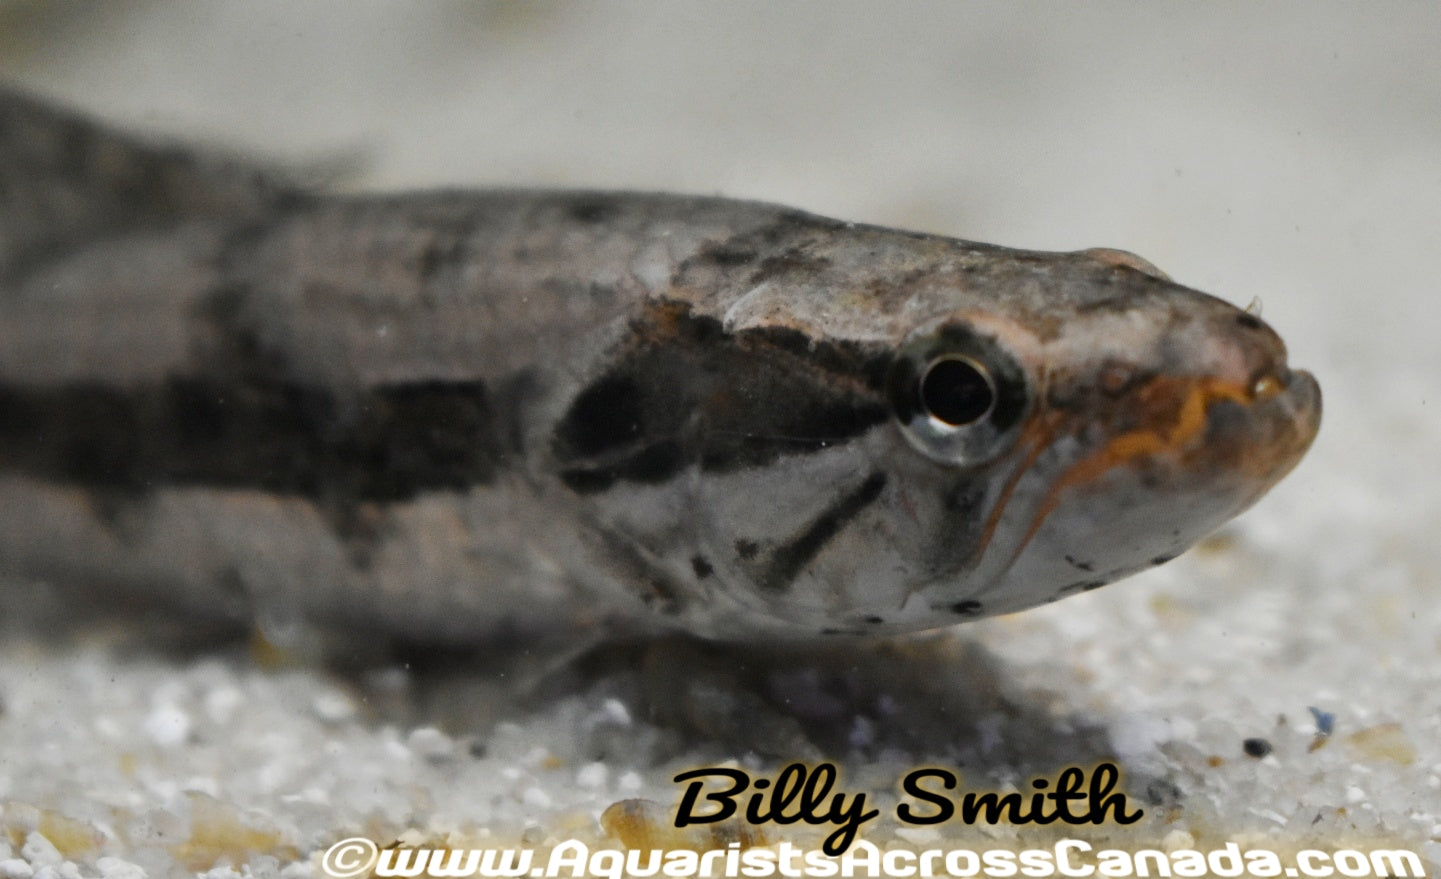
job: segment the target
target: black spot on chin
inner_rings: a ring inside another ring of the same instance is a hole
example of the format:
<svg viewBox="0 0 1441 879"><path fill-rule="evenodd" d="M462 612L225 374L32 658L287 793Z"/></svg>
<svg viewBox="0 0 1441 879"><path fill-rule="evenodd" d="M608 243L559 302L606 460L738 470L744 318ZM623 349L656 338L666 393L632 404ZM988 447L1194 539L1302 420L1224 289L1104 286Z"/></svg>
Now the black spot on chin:
<svg viewBox="0 0 1441 879"><path fill-rule="evenodd" d="M976 617L983 613L984 608L981 602L974 600L964 600L950 605L946 608L951 612L960 616L967 617Z"/></svg>
<svg viewBox="0 0 1441 879"><path fill-rule="evenodd" d="M1067 585L1057 592L1057 598L1063 597L1090 591L1102 587L1111 581L1102 579L1096 580L1081 581Z"/></svg>
<svg viewBox="0 0 1441 879"><path fill-rule="evenodd" d="M737 539L734 544L734 548L739 558L744 561L754 560L759 551L759 544L755 541L744 539Z"/></svg>

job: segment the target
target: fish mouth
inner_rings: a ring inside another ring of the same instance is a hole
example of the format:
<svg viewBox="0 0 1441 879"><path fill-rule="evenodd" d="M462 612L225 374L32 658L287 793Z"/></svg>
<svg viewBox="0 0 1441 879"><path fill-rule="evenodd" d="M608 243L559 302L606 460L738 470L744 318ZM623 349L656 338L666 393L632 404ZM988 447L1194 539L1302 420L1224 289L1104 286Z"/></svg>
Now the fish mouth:
<svg viewBox="0 0 1441 879"><path fill-rule="evenodd" d="M1112 438L1090 457L1077 463L1062 479L1062 483L1086 483L1114 468L1129 466L1148 472L1159 489L1229 491L1240 500L1234 512L1247 508L1298 464L1319 431L1322 408L1319 384L1311 373L1278 365L1245 383L1218 376L1157 376L1135 396L1137 427Z"/></svg>
<svg viewBox="0 0 1441 879"><path fill-rule="evenodd" d="M1253 398L1246 423L1238 429L1227 427L1228 413L1224 407L1213 406L1208 412L1208 443L1215 446L1213 452L1221 464L1228 462L1239 472L1253 480L1255 489L1240 507L1248 507L1294 468L1310 447L1319 432L1323 406L1319 383L1310 372L1282 367L1274 375L1264 377L1252 385Z"/></svg>
<svg viewBox="0 0 1441 879"><path fill-rule="evenodd" d="M1117 434L1059 475L1036 508L1012 559L1022 551L1069 494L1104 494L1100 487L1125 472L1127 482L1143 488L1131 498L1137 503L1157 505L1158 510L1202 494L1211 498L1209 523L1195 523L1208 532L1251 506L1297 465L1318 434L1322 410L1320 385L1309 372L1277 366L1249 382L1204 375L1154 377L1134 394L1132 428Z"/></svg>

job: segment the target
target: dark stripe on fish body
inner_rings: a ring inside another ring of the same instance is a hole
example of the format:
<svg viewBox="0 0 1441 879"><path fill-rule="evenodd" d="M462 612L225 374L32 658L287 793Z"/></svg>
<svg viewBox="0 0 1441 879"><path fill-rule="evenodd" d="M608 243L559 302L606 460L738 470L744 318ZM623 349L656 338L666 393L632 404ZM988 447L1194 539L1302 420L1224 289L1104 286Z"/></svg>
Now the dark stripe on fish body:
<svg viewBox="0 0 1441 879"><path fill-rule="evenodd" d="M290 383L259 381L242 383L203 379L172 379L166 382L127 389L92 383L73 383L52 390L0 385L0 467L53 481L137 491L168 485L261 489L281 494L340 501L398 501L436 490L460 491L492 482L504 456L484 383L431 381L382 385L343 401L326 390Z"/></svg>

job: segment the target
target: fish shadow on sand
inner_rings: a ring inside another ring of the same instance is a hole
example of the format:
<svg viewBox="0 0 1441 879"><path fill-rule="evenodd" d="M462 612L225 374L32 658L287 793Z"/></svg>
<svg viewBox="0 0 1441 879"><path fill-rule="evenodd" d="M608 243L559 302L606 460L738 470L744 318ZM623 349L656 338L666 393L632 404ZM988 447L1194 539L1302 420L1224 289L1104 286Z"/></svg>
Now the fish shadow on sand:
<svg viewBox="0 0 1441 879"><path fill-rule="evenodd" d="M889 638L852 638L784 645L711 643L683 637L601 641L579 646L518 640L458 648L369 637L331 637L323 652L295 653L258 636L255 627L200 624L166 609L103 597L77 605L74 597L35 587L6 586L5 636L39 637L59 650L70 644L102 645L121 663L137 657L183 664L218 657L237 664L323 675L356 695L362 723L439 728L481 759L496 737L549 728L547 747L557 748L555 730L573 725L560 739L558 758L575 766L594 761L639 770L727 763L765 771L793 763L837 762L845 770L872 765L944 767L962 774L968 787L996 789L1115 759L1102 719L1081 715L1062 694L1066 683L1059 670L1055 686L1020 686L1003 660L962 630ZM1129 777L1127 787L1154 805L1174 805L1180 793L1163 779Z"/></svg>
<svg viewBox="0 0 1441 879"><path fill-rule="evenodd" d="M540 653L498 661L481 650L460 658L443 652L408 659L412 686L406 705L410 717L483 742L488 733L486 718L520 720L570 709L580 727L569 758L642 768L687 763L713 765L733 759L746 766L778 767L793 761L945 767L1002 784L1017 784L1073 766L1090 767L1115 758L1100 720L1075 715L1056 690L1018 688L1000 659L963 633L941 632L928 635L777 646L715 644L681 637L608 643L557 660Z"/></svg>

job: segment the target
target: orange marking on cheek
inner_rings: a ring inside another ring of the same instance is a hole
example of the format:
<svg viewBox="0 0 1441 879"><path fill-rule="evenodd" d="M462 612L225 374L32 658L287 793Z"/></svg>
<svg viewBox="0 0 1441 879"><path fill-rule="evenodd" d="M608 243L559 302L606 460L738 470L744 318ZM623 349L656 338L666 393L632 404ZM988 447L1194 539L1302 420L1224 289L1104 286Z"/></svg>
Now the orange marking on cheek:
<svg viewBox="0 0 1441 879"><path fill-rule="evenodd" d="M992 507L984 530L969 564L974 567L984 555L998 526L1006 508L1020 480L1033 465L1047 446L1053 434L1053 424L1037 421L1026 427L1021 439L1022 444L1029 443L1029 448L1023 460L1015 467Z"/></svg>
<svg viewBox="0 0 1441 879"><path fill-rule="evenodd" d="M1169 412L1175 412L1174 421L1120 434L1094 453L1071 466L1054 484L1039 507L1026 534L1014 551L1017 556L1037 533L1045 520L1059 504L1063 492L1072 486L1093 481L1109 470L1121 466L1134 459L1181 448L1204 431L1210 404L1220 400L1230 400L1249 406L1253 398L1245 389L1233 383L1215 379L1175 379L1162 377L1154 380L1139 395L1150 421L1160 420ZM1181 397L1180 405L1171 405L1177 397Z"/></svg>

